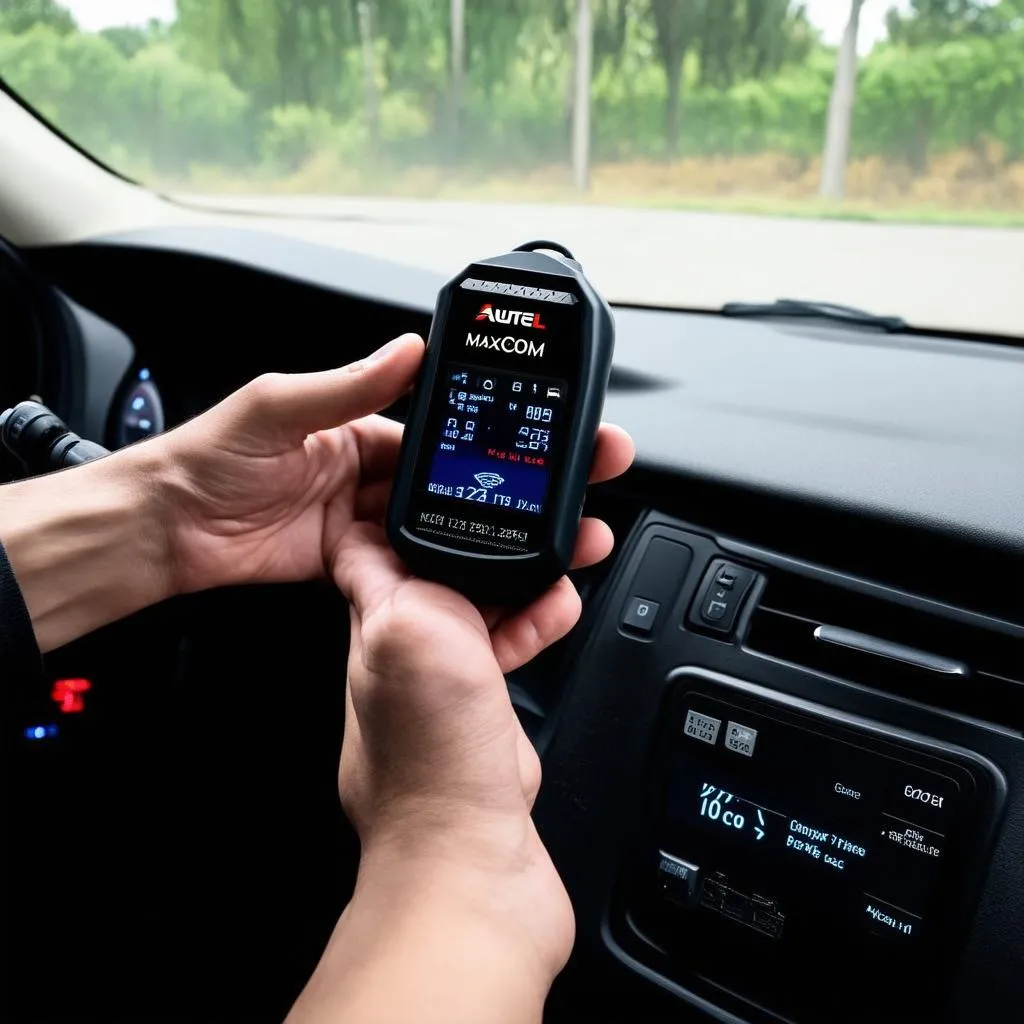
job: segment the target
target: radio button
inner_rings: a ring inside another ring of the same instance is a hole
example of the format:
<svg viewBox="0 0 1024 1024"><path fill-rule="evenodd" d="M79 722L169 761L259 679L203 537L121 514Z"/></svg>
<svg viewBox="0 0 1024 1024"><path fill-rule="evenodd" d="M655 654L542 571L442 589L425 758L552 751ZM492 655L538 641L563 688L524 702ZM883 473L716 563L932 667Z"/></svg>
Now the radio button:
<svg viewBox="0 0 1024 1024"><path fill-rule="evenodd" d="M627 601L621 623L622 627L631 632L646 636L653 631L660 607L660 603L638 596L633 596Z"/></svg>
<svg viewBox="0 0 1024 1024"><path fill-rule="evenodd" d="M844 782L836 781L832 787L833 792L846 799L858 801L862 799L862 792L859 788L845 784Z"/></svg>
<svg viewBox="0 0 1024 1024"><path fill-rule="evenodd" d="M894 905L864 893L862 903L862 914L867 931L871 934L890 939L897 940L902 943L916 941L919 936L923 920L920 916L912 914Z"/></svg>
<svg viewBox="0 0 1024 1024"><path fill-rule="evenodd" d="M920 858L924 861L938 861L942 856L945 844L944 834L905 821L892 815L883 812L881 836L889 844L899 850L906 851L910 858Z"/></svg>
<svg viewBox="0 0 1024 1024"><path fill-rule="evenodd" d="M951 779L922 770L908 769L894 774L884 809L899 817L908 819L910 822L941 826L955 813L960 787Z"/></svg>
<svg viewBox="0 0 1024 1024"><path fill-rule="evenodd" d="M711 745L716 744L721 724L721 720L690 709L687 713L683 731L685 736L692 738Z"/></svg>
<svg viewBox="0 0 1024 1024"><path fill-rule="evenodd" d="M725 748L747 757L752 757L755 748L758 730L735 722L728 721L724 741Z"/></svg>
<svg viewBox="0 0 1024 1024"><path fill-rule="evenodd" d="M732 633L739 614L757 576L752 570L720 559L711 562L705 573L688 617L689 624L719 635L724 638Z"/></svg>
<svg viewBox="0 0 1024 1024"><path fill-rule="evenodd" d="M659 850L658 887L660 894L670 901L681 906L695 906L698 902L700 887L700 869L695 865Z"/></svg>

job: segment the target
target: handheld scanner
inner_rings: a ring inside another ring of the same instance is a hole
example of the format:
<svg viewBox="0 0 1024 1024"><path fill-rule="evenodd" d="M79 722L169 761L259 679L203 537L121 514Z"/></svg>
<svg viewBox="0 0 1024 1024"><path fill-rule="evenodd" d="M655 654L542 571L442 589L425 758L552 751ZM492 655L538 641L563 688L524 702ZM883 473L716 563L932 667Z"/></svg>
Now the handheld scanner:
<svg viewBox="0 0 1024 1024"><path fill-rule="evenodd" d="M440 290L423 364L413 394L386 519L387 535L396 551L415 574L447 584L481 603L518 604L537 596L568 569L575 543L613 355L614 327L610 311L567 248L541 240L469 266Z"/></svg>

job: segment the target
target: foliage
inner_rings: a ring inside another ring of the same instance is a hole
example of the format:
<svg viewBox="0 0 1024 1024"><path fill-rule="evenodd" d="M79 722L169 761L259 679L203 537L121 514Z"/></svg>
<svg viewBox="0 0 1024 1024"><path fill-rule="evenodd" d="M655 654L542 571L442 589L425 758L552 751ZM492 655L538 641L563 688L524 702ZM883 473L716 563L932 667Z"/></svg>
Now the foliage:
<svg viewBox="0 0 1024 1024"><path fill-rule="evenodd" d="M238 162L246 156L245 117L250 101L221 72L208 72L186 62L169 42L150 45L128 59L105 37L77 32L64 34L42 23L18 35L0 34L0 65L9 81L46 116L66 129L85 147L103 157L116 147L163 171L181 171L192 162Z"/></svg>
<svg viewBox="0 0 1024 1024"><path fill-rule="evenodd" d="M64 34L75 31L76 24L71 14L55 0L0 0L0 29L15 34L27 31L38 24L49 26L59 33Z"/></svg>
<svg viewBox="0 0 1024 1024"><path fill-rule="evenodd" d="M261 180L297 173L306 164L368 168L445 167L454 161L449 104L449 0L179 0L177 23L82 34L55 0L0 0L0 75L47 116L100 157L174 178L214 166ZM781 154L803 166L820 154L836 57L818 41L799 4L788 0L594 0L593 142L595 159L606 161ZM1024 0L915 0L909 13L889 17L891 39L861 60L852 147L855 158L892 161L919 175L941 155L966 148L992 161L1024 158ZM567 160L575 0L466 0L466 72L457 150L460 163L492 170L528 169ZM378 99L372 140L366 115L368 71ZM360 37L359 2L369 3L371 39Z"/></svg>

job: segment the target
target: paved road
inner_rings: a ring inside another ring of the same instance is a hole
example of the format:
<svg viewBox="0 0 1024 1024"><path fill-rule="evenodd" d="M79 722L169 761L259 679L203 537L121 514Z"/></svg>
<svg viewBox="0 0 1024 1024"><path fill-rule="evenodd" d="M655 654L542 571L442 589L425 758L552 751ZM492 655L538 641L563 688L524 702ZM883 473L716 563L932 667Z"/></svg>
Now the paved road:
<svg viewBox="0 0 1024 1024"><path fill-rule="evenodd" d="M914 325L981 330L1024 335L1024 230L825 221L579 205L519 205L294 196L290 197L186 197L190 203L236 211L242 223L402 261L448 274L476 257L493 254L533 237L560 239L574 250L599 288L615 301L712 309L731 299L768 300L779 297L811 298L861 306L874 312L902 315Z"/></svg>

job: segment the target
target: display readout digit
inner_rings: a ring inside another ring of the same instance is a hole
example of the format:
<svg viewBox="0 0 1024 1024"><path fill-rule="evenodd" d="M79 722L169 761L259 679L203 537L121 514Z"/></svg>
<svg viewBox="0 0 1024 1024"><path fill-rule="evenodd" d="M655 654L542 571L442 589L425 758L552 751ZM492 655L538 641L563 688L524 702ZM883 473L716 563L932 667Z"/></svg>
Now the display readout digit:
<svg viewBox="0 0 1024 1024"><path fill-rule="evenodd" d="M566 399L565 381L507 371L461 365L449 365L445 372L446 385L445 406L425 485L428 494L536 516L543 514L550 484L552 459L561 441Z"/></svg>
<svg viewBox="0 0 1024 1024"><path fill-rule="evenodd" d="M734 836L777 847L789 853L806 857L839 871L845 870L847 859L851 857L865 858L867 852L866 847L843 834L758 805L712 783L700 783L697 818L704 823L719 824Z"/></svg>

